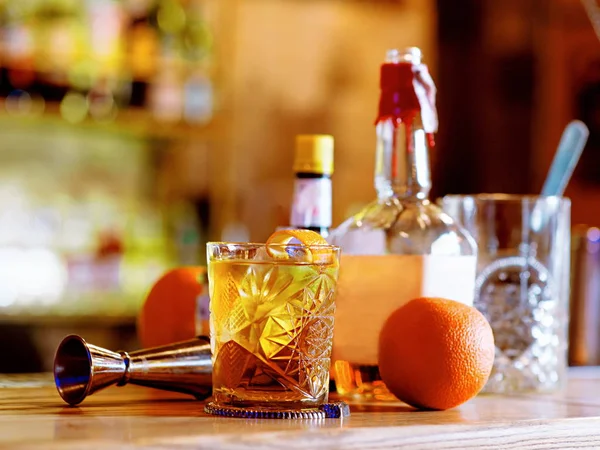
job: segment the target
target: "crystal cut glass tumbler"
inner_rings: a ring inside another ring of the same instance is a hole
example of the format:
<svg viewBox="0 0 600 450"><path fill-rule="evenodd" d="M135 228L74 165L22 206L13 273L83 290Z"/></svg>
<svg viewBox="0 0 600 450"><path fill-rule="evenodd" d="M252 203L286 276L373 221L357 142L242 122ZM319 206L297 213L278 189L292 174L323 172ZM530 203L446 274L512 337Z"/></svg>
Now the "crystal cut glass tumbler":
<svg viewBox="0 0 600 450"><path fill-rule="evenodd" d="M268 252L265 244L209 243L207 247L209 276L211 342L213 358L213 394L216 405L258 408L281 408L294 409L315 408L328 400L330 361L332 347L336 288L339 266L340 248L329 245L304 246L300 245L270 245Z"/></svg>
<svg viewBox="0 0 600 450"><path fill-rule="evenodd" d="M532 392L553 392L563 386L567 364L567 339L570 274L570 200L566 198L491 194L470 196L447 196L442 199L443 210L470 232L479 245L474 305L488 318L494 332L496 351L494 367L484 392L503 393Z"/></svg>

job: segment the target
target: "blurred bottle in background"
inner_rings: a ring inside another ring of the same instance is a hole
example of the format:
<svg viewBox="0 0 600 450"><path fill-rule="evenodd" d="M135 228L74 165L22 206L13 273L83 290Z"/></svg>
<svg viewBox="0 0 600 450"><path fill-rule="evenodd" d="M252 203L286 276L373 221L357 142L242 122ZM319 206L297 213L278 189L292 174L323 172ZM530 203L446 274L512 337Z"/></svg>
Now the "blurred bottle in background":
<svg viewBox="0 0 600 450"><path fill-rule="evenodd" d="M326 135L300 135L296 137L295 156L293 169L295 174L294 193L291 211L290 223L291 227L309 229L327 237L332 223L332 188L331 177L334 167L334 140L332 136Z"/></svg>

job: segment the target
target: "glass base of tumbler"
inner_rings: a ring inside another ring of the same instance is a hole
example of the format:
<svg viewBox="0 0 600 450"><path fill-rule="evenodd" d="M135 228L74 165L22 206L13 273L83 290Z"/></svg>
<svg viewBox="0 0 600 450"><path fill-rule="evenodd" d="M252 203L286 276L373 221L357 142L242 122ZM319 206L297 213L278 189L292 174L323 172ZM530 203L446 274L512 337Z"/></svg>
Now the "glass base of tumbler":
<svg viewBox="0 0 600 450"><path fill-rule="evenodd" d="M275 408L281 410L300 410L316 408L320 405L328 402L328 392L325 392L321 395L317 397L303 396L297 392L283 391L260 391L256 389L241 389L213 388L213 400L215 405L243 408L258 409L263 408L270 409Z"/></svg>

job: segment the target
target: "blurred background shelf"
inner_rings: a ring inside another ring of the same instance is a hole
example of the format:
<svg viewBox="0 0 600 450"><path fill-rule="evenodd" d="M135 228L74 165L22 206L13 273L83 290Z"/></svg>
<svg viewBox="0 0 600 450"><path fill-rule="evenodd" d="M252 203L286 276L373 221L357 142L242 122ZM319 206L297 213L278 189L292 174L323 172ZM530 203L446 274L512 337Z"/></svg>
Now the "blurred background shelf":
<svg viewBox="0 0 600 450"><path fill-rule="evenodd" d="M78 129L93 132L97 132L149 139L181 140L198 139L208 140L212 139L218 126L218 118L213 119L209 124L199 125L179 121L171 123L166 123L155 118L145 109L138 107L120 110L112 121L98 121L91 119L84 120L76 125ZM62 126L66 125L58 103L45 104L44 111L37 114L10 113L6 111L6 99L0 97L0 120L6 127L26 125L35 128L46 128L58 125Z"/></svg>

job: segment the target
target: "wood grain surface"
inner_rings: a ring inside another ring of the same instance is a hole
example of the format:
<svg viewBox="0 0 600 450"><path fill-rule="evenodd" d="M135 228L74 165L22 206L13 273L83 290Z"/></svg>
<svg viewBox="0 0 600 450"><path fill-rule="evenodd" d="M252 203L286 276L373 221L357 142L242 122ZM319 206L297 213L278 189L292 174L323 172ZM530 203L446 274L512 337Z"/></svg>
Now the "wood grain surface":
<svg viewBox="0 0 600 450"><path fill-rule="evenodd" d="M78 408L65 405L56 392L50 377L0 377L0 449L86 449L108 448L131 449L322 449L378 449L399 448L422 449L537 449L600 448L600 367L571 370L568 386L563 393L549 395L497 396L482 395L453 410L438 412L417 411L401 403L355 403L351 405L352 416L343 420L330 419L314 420L269 420L233 419L207 416L203 411L203 403L183 395L130 386L109 388L88 398Z"/></svg>

